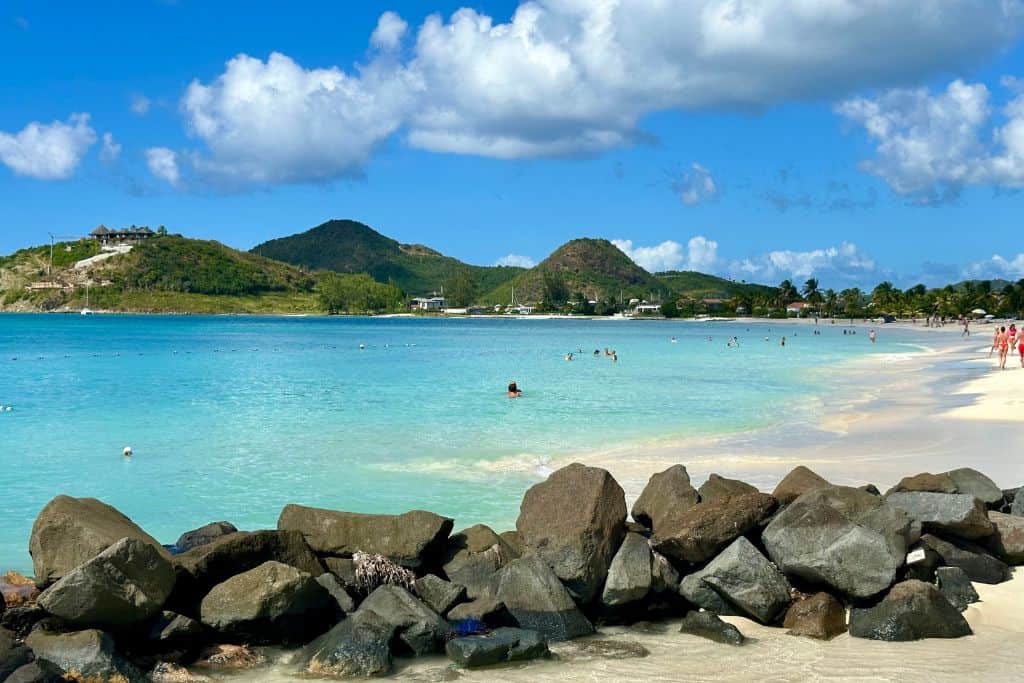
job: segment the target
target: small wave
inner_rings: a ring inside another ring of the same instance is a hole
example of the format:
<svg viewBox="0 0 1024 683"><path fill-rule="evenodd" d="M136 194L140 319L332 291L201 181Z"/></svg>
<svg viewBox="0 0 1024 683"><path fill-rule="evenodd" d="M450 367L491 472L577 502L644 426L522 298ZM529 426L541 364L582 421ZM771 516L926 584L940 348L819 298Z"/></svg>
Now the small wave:
<svg viewBox="0 0 1024 683"><path fill-rule="evenodd" d="M371 464L370 469L392 473L413 473L438 475L460 480L475 481L490 478L497 474L546 477L554 471L548 456L526 453L492 459L469 460L462 458L431 459Z"/></svg>

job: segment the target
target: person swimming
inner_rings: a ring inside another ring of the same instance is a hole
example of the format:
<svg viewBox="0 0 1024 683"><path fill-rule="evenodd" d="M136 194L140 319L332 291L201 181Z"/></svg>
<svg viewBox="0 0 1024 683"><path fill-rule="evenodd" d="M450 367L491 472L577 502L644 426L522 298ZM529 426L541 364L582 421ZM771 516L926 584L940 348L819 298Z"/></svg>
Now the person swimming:
<svg viewBox="0 0 1024 683"><path fill-rule="evenodd" d="M566 361L572 361L574 357L574 355L572 352L568 352L564 357Z"/></svg>
<svg viewBox="0 0 1024 683"><path fill-rule="evenodd" d="M674 344L678 343L678 341L676 337L674 336L672 336L670 341Z"/></svg>
<svg viewBox="0 0 1024 683"><path fill-rule="evenodd" d="M522 392L518 387L516 381L513 380L509 382L507 390L507 394L509 398L518 398L522 396Z"/></svg>

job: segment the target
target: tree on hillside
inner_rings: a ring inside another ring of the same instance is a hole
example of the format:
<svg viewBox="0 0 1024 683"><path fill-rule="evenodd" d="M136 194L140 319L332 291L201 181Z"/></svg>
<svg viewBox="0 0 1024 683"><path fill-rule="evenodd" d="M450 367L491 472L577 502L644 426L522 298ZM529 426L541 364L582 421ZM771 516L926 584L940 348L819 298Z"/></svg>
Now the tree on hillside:
<svg viewBox="0 0 1024 683"><path fill-rule="evenodd" d="M323 277L320 282L318 294L322 308L329 314L350 313L376 313L399 309L403 300L403 293L393 284L383 284L364 274L352 275L331 273Z"/></svg>
<svg viewBox="0 0 1024 683"><path fill-rule="evenodd" d="M462 268L446 281L444 286L446 299L447 303L455 307L465 307L470 305L476 295L476 283L472 273L468 268Z"/></svg>
<svg viewBox="0 0 1024 683"><path fill-rule="evenodd" d="M545 307L551 310L561 307L567 300L569 296L569 289L563 274L560 270L549 270L544 273L543 278L543 289L542 296Z"/></svg>

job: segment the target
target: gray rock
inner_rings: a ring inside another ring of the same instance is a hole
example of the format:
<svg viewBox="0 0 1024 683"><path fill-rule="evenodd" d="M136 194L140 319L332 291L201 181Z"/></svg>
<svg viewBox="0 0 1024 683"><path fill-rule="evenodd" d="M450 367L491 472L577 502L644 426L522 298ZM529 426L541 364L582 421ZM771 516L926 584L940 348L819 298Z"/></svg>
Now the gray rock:
<svg viewBox="0 0 1024 683"><path fill-rule="evenodd" d="M194 530L186 532L180 536L174 545L174 550L178 553L185 552L199 546L207 544L221 537L239 531L232 523L224 521L210 523Z"/></svg>
<svg viewBox="0 0 1024 683"><path fill-rule="evenodd" d="M256 531L230 534L176 556L172 560L179 578L169 603L182 611L191 612L199 601L215 586L240 573L253 569L268 561L274 561L289 565L312 576L320 576L324 571L324 567L298 532Z"/></svg>
<svg viewBox="0 0 1024 683"><path fill-rule="evenodd" d="M814 585L831 587L842 594L856 598L866 598L881 592L891 585L904 562L909 545L916 539L916 527L910 517L902 511L887 504L880 498L854 488L833 486L811 490L799 497L773 519L764 532L762 539L771 558L787 576Z"/></svg>
<svg viewBox="0 0 1024 683"><path fill-rule="evenodd" d="M723 616L741 616L743 612L731 604L714 590L711 586L703 581L707 567L692 574L683 577L678 589L679 594L691 604L710 612Z"/></svg>
<svg viewBox="0 0 1024 683"><path fill-rule="evenodd" d="M44 507L34 522L29 543L29 551L32 557L37 585L44 587L56 581L75 568L96 556L123 538L132 538L152 546L167 558L170 554L157 540L150 536L127 517L111 506L92 498L74 498L62 495L54 498Z"/></svg>
<svg viewBox="0 0 1024 683"><path fill-rule="evenodd" d="M186 616L169 611L164 611L151 625L147 640L161 650L192 650L200 647L203 634L203 627L199 622Z"/></svg>
<svg viewBox="0 0 1024 683"><path fill-rule="evenodd" d="M1003 492L990 478L978 471L970 468L960 468L945 473L955 482L958 493L972 495L986 505L995 505L1001 503L1003 499Z"/></svg>
<svg viewBox="0 0 1024 683"><path fill-rule="evenodd" d="M446 653L451 660L463 667L472 668L533 659L546 656L549 651L546 639L538 632L524 629L510 628L499 628L486 635L472 636L452 639L446 645Z"/></svg>
<svg viewBox="0 0 1024 683"><path fill-rule="evenodd" d="M672 466L664 471L651 476L646 486L633 505L631 513L634 520L649 529L656 530L670 518L696 505L699 499L697 490L692 487L686 468L678 464Z"/></svg>
<svg viewBox="0 0 1024 683"><path fill-rule="evenodd" d="M721 620L715 613L691 611L684 617L679 632L699 637L719 643L737 646L742 645L745 639L741 632L734 626Z"/></svg>
<svg viewBox="0 0 1024 683"><path fill-rule="evenodd" d="M383 556L402 566L413 569L435 564L453 527L453 520L426 511L416 510L397 515L372 515L322 509L290 504L283 509L278 522L278 530L300 531L312 549L319 553L342 556L350 556L359 551Z"/></svg>
<svg viewBox="0 0 1024 683"><path fill-rule="evenodd" d="M562 641L589 634L594 631L593 626L576 606L567 590L547 563L535 556L528 556L512 561L499 572L496 598L502 602L521 627L538 631L552 641Z"/></svg>
<svg viewBox="0 0 1024 683"><path fill-rule="evenodd" d="M1021 494L1019 488L1015 493L1009 509L1009 513L1016 516L1024 516L1024 495Z"/></svg>
<svg viewBox="0 0 1024 683"><path fill-rule="evenodd" d="M737 538L751 532L767 522L777 507L777 501L770 495L759 493L752 493L700 503L672 519L656 532L652 540L655 550L672 559L693 563L702 563L713 557Z"/></svg>
<svg viewBox="0 0 1024 683"><path fill-rule="evenodd" d="M952 534L966 539L977 539L990 535L995 530L988 518L985 506L972 495L962 494L948 494L928 492L900 492L887 495L886 501L906 511L911 517L920 522L924 531L936 533Z"/></svg>
<svg viewBox="0 0 1024 683"><path fill-rule="evenodd" d="M448 612L447 617L449 621L454 622L472 620L481 622L492 628L516 623L503 603L492 595L484 595L471 601L457 605Z"/></svg>
<svg viewBox="0 0 1024 683"><path fill-rule="evenodd" d="M39 604L47 611L77 628L121 629L149 619L159 613L170 595L176 580L174 569L168 559L152 545L133 538L123 538L93 558L67 573L39 596Z"/></svg>
<svg viewBox="0 0 1024 683"><path fill-rule="evenodd" d="M972 581L987 584L995 584L1010 580L1012 574L1010 568L1004 563L987 553L983 548L962 540L949 541L930 534L922 536L921 542L939 555L943 564L948 566L959 567L965 571Z"/></svg>
<svg viewBox="0 0 1024 683"><path fill-rule="evenodd" d="M14 671L5 679L5 683L63 683L67 680L59 667L45 660L40 659L25 664Z"/></svg>
<svg viewBox="0 0 1024 683"><path fill-rule="evenodd" d="M858 489L875 496L879 496L882 494L877 487L873 484L869 484L871 483L857 487Z"/></svg>
<svg viewBox="0 0 1024 683"><path fill-rule="evenodd" d="M630 533L625 538L610 566L601 599L603 604L610 607L616 607L638 601L645 597L651 589L653 580L652 571L652 553L648 540L638 534Z"/></svg>
<svg viewBox="0 0 1024 683"><path fill-rule="evenodd" d="M934 474L926 472L904 478L886 493L888 494L902 492L921 492L919 491L953 494L958 493L957 484L948 473Z"/></svg>
<svg viewBox="0 0 1024 683"><path fill-rule="evenodd" d="M33 657L32 653L29 649L19 642L15 633L5 629L0 629L0 680L4 680L16 670L32 661Z"/></svg>
<svg viewBox="0 0 1024 683"><path fill-rule="evenodd" d="M669 560L659 553L651 551L651 573L652 577L651 590L656 593L671 592L676 592L680 583L680 577L679 573L669 561Z"/></svg>
<svg viewBox="0 0 1024 683"><path fill-rule="evenodd" d="M338 615L346 615L355 611L357 606L354 600L345 587L333 573L323 573L315 579L331 596L335 602Z"/></svg>
<svg viewBox="0 0 1024 683"><path fill-rule="evenodd" d="M38 622L48 617L47 612L36 604L27 604L7 609L0 620L0 627L14 633L19 638L25 638Z"/></svg>
<svg viewBox="0 0 1024 683"><path fill-rule="evenodd" d="M734 496L759 492L757 488L740 480L726 478L714 473L698 488L699 502L710 502L717 499L729 498Z"/></svg>
<svg viewBox="0 0 1024 683"><path fill-rule="evenodd" d="M989 517L996 527L995 533L984 540L984 545L1000 559L1012 565L1019 565L1024 564L1024 517L989 511Z"/></svg>
<svg viewBox="0 0 1024 683"><path fill-rule="evenodd" d="M202 623L230 638L250 642L305 642L308 638L324 631L333 620L335 603L332 597L312 576L291 566L274 561L268 561L258 567L234 576L213 588L202 600L200 610Z"/></svg>
<svg viewBox="0 0 1024 683"><path fill-rule="evenodd" d="M26 643L38 658L50 662L71 675L76 675L83 679L101 681L125 681L132 683L147 681L145 675L116 651L114 641L108 634L98 630L86 630L57 634L41 629L36 629L26 638Z"/></svg>
<svg viewBox="0 0 1024 683"><path fill-rule="evenodd" d="M525 494L516 526L530 551L542 557L564 583L574 598L582 604L588 603L598 595L613 557L625 534L626 504L623 490L606 470L573 463L551 474L547 480L531 487Z"/></svg>
<svg viewBox="0 0 1024 683"><path fill-rule="evenodd" d="M825 592L820 592L804 599L794 602L787 611L783 624L789 634L803 636L823 640L827 640L846 632L846 612L844 606L834 597Z"/></svg>
<svg viewBox="0 0 1024 683"><path fill-rule="evenodd" d="M517 557L522 556L527 550L525 542L520 532L516 530L510 530L499 533L499 537L507 543L515 552Z"/></svg>
<svg viewBox="0 0 1024 683"><path fill-rule="evenodd" d="M939 567L936 571L936 586L949 602L962 612L967 609L968 605L979 601L980 599L970 579L965 571L958 567Z"/></svg>
<svg viewBox="0 0 1024 683"><path fill-rule="evenodd" d="M434 611L443 616L447 614L452 607L466 600L466 587L453 582L446 581L432 574L428 574L416 580L414 587L417 595Z"/></svg>
<svg viewBox="0 0 1024 683"><path fill-rule="evenodd" d="M704 569L702 579L709 586L746 614L763 623L771 623L791 602L789 583L773 564L766 559L746 538L740 537L718 556Z"/></svg>
<svg viewBox="0 0 1024 683"><path fill-rule="evenodd" d="M342 585L351 587L356 585L355 572L355 563L353 559L347 558L328 557L323 559L323 563L331 574L337 577Z"/></svg>
<svg viewBox="0 0 1024 683"><path fill-rule="evenodd" d="M818 488L830 486L829 482L805 466L798 466L788 473L778 484L772 494L778 500L780 505L786 505L795 500L804 493Z"/></svg>
<svg viewBox="0 0 1024 683"><path fill-rule="evenodd" d="M452 582L465 586L469 597L476 598L492 590L492 585L495 572L520 555L508 542L485 525L475 525L452 535L448 540L443 568L445 573Z"/></svg>
<svg viewBox="0 0 1024 683"><path fill-rule="evenodd" d="M448 629L447 623L435 612L408 591L398 586L386 585L378 588L365 599L356 614L374 613L386 623L394 627L397 638L414 654L418 656L441 651L445 635Z"/></svg>
<svg viewBox="0 0 1024 683"><path fill-rule="evenodd" d="M374 612L357 612L305 647L297 658L306 673L323 677L373 677L384 676L390 672L392 662L390 644L396 629L394 625L388 623Z"/></svg>
<svg viewBox="0 0 1024 683"><path fill-rule="evenodd" d="M873 607L851 610L849 628L850 634L855 637L887 641L909 641L927 638L953 638L972 635L971 628L960 613L933 585L919 581L911 580L897 584L880 603Z"/></svg>

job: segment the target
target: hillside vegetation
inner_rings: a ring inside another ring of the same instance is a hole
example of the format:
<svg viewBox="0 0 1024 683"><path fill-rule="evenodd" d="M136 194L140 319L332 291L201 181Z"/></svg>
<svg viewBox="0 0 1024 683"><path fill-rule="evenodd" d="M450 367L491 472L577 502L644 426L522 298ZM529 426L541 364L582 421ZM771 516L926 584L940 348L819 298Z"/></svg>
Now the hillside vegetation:
<svg viewBox="0 0 1024 683"><path fill-rule="evenodd" d="M313 270L322 270L352 274L367 274L380 283L393 283L411 297L439 291L463 272L470 273L476 293L489 291L523 272L522 268L474 266L446 256L426 246L403 244L379 233L363 223L350 220L332 220L299 234L268 241L255 247L251 252L279 261Z"/></svg>
<svg viewBox="0 0 1024 683"><path fill-rule="evenodd" d="M656 279L667 289L677 296L698 299L710 298L715 299L728 299L733 297L742 296L751 297L773 295L777 289L765 285L741 283L715 276L694 271L667 271L655 274Z"/></svg>

